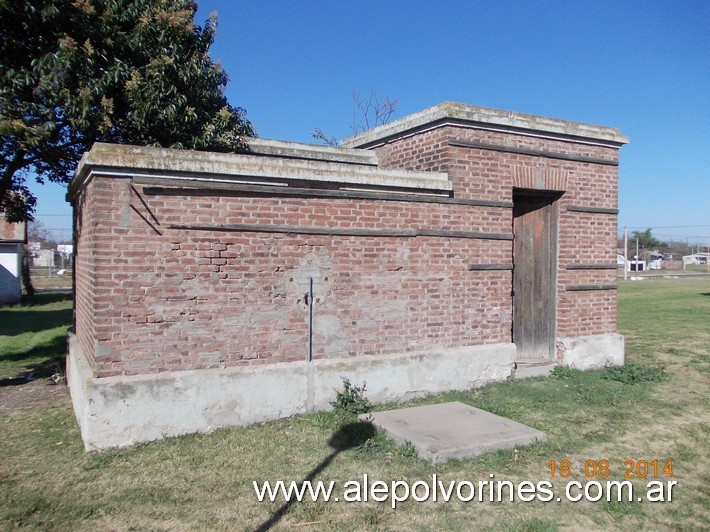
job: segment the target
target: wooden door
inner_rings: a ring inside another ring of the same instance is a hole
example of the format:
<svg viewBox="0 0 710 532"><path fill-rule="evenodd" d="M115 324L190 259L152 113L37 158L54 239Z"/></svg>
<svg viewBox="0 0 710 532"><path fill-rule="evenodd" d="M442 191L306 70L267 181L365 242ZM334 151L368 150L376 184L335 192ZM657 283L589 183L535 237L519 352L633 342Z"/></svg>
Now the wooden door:
<svg viewBox="0 0 710 532"><path fill-rule="evenodd" d="M556 315L556 249L557 213L554 197L538 195L515 194L514 198L513 317L513 339L518 351L517 359L552 359L554 354Z"/></svg>

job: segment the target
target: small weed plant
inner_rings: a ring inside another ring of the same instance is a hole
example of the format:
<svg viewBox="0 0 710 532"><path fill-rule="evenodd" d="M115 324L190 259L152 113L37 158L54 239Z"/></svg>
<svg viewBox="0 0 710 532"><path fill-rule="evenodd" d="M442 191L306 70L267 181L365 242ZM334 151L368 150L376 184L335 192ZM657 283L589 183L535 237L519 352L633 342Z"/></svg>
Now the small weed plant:
<svg viewBox="0 0 710 532"><path fill-rule="evenodd" d="M554 378L565 380L570 379L575 377L579 375L579 370L574 369L568 366L557 365L552 371L551 374Z"/></svg>
<svg viewBox="0 0 710 532"><path fill-rule="evenodd" d="M664 369L660 367L647 366L631 362L626 362L624 366L609 365L605 367L604 379L614 380L626 384L634 384L650 382L659 382L664 380L666 376Z"/></svg>
<svg viewBox="0 0 710 532"><path fill-rule="evenodd" d="M418 452L414 444L410 441L406 441L396 449L396 455L403 458L418 458Z"/></svg>
<svg viewBox="0 0 710 532"><path fill-rule="evenodd" d="M366 385L365 381L361 386L353 385L347 377L341 377L343 385L343 389L336 392L336 399L330 403L336 413L344 417L353 417L370 411L372 407L371 402L365 397Z"/></svg>

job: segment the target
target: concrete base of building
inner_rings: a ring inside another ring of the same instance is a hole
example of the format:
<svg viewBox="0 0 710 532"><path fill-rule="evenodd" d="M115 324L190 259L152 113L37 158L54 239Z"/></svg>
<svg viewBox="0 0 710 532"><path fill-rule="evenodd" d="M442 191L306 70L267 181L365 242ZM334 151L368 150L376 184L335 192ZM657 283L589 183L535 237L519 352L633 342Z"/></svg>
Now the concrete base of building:
<svg viewBox="0 0 710 532"><path fill-rule="evenodd" d="M581 370L604 367L606 365L624 365L624 337L614 333L570 338L557 338L558 356L562 364Z"/></svg>
<svg viewBox="0 0 710 532"><path fill-rule="evenodd" d="M514 344L499 344L435 350L426 353L267 364L232 368L96 378L76 338L70 335L67 378L86 451L128 446L137 443L194 432L209 432L221 427L236 426L286 417L311 411L329 409L337 391L342 389L342 378L347 377L355 384L367 383L367 398L376 403L456 389L461 390L508 378L512 372L516 351Z"/></svg>
<svg viewBox="0 0 710 532"><path fill-rule="evenodd" d="M129 446L138 443L195 432L209 432L221 427L240 426L329 408L345 377L355 384L367 383L367 398L375 402L385 402L451 390L463 390L506 379L512 375L516 354L515 345L506 343L434 350L425 353L267 364L219 369L96 378L76 338L70 334L67 374L74 409L87 451ZM624 364L624 338L616 333L596 336L558 339L562 363L581 370L610 364Z"/></svg>

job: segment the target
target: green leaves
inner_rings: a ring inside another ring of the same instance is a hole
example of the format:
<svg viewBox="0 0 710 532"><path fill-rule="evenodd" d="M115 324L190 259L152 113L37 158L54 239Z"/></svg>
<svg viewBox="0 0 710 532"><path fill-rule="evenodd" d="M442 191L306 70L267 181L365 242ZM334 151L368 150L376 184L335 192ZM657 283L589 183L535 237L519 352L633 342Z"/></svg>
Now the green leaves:
<svg viewBox="0 0 710 532"><path fill-rule="evenodd" d="M96 141L233 152L243 147L243 138L255 135L243 109L231 107L223 94L228 75L208 55L214 38L216 21L211 17L202 28L194 24L195 2L188 0L17 0L0 2L0 181L0 210L9 219L22 220L28 207L30 219L33 205L28 189L22 185L19 176L29 169L53 181L68 182L81 155Z"/></svg>

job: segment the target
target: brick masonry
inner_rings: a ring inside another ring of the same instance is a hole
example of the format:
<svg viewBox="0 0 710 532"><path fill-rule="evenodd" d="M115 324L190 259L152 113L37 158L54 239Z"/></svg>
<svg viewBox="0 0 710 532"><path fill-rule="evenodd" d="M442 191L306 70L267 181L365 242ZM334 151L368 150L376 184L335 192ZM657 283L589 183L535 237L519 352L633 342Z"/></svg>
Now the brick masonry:
<svg viewBox="0 0 710 532"><path fill-rule="evenodd" d="M256 140L249 156L194 154L195 162L182 152L97 145L85 158L69 191L75 210L75 344L94 380L198 370L221 371L303 361L307 357L309 277L313 279L313 361L377 360L411 355L414 365L418 356L466 348L509 345L512 341L512 269L469 269L469 265L512 265L512 204L514 188L555 190L562 193L556 207L559 214L557 276L557 336L561 339L608 335L616 332L616 291L576 289L579 285L614 285L615 269L568 269L579 264L616 264L617 152L626 139L615 130L560 121L538 124L536 117L518 116L513 128L506 120L480 122L442 105L429 110L451 118L410 123L405 119L345 142L349 149L318 148ZM74 400L77 415L86 408L78 391ZM283 187L296 187L300 194L282 194ZM240 173L245 161L259 170Z"/></svg>
<svg viewBox="0 0 710 532"><path fill-rule="evenodd" d="M550 159L544 157L449 145L453 140L557 153L572 157L591 158L618 162L618 147L593 146L577 141L544 139L527 136L450 126L394 141L376 149L382 165L391 167L448 172L457 197L505 201L512 202L514 187L565 191L558 202L559 214L557 293L558 304L557 331L559 336L584 336L616 332L616 293L607 291L588 291L567 292L565 286L577 284L616 284L616 270L567 270L568 266L579 264L616 264L617 214L567 211L568 207L588 207L616 211L618 204L618 169L617 165ZM486 221L495 219L499 227L510 229L512 225L512 209L488 209ZM505 243L508 261L512 255L512 243ZM542 186L537 188L531 176L541 176ZM507 274L503 282L512 284L512 274Z"/></svg>
<svg viewBox="0 0 710 532"><path fill-rule="evenodd" d="M510 271L468 272L470 262L510 262L510 241L425 237L407 238L211 232L169 229L170 224L249 224L311 226L332 228L476 230L490 232L510 232L509 221L497 211L481 207L420 203L309 199L287 200L261 197L177 196L150 197L128 179L95 177L87 187L87 200L94 208L88 230L79 234L77 250L77 334L86 353L92 353L94 372L101 377L190 369L199 369L303 359L307 342L307 277L314 278L314 358L363 356L508 341L510 328Z"/></svg>

